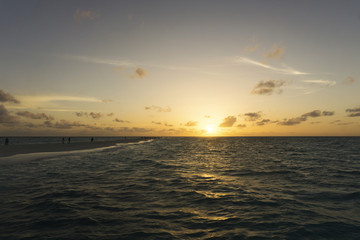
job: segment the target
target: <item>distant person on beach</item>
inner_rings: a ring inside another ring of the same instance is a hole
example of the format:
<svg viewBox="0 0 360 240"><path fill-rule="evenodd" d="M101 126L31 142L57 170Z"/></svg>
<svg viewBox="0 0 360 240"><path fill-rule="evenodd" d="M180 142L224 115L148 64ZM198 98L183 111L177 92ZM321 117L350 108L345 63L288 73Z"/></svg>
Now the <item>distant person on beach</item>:
<svg viewBox="0 0 360 240"><path fill-rule="evenodd" d="M63 136L62 140L62 144L66 143L65 142L65 138Z"/></svg>
<svg viewBox="0 0 360 240"><path fill-rule="evenodd" d="M5 138L5 145L8 145L9 143L9 139L7 138Z"/></svg>
<svg viewBox="0 0 360 240"><path fill-rule="evenodd" d="M93 136L91 139L91 142L95 141L94 140Z"/></svg>
<svg viewBox="0 0 360 240"><path fill-rule="evenodd" d="M70 136L68 139L68 143L70 144L71 140Z"/></svg>

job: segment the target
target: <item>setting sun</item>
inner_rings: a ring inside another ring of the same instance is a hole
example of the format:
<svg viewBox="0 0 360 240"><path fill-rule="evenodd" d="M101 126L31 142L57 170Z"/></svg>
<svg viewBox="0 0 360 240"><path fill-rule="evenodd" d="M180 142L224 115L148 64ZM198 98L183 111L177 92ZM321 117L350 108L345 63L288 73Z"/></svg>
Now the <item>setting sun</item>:
<svg viewBox="0 0 360 240"><path fill-rule="evenodd" d="M206 128L207 133L210 134L214 133L214 126L212 125L207 125Z"/></svg>

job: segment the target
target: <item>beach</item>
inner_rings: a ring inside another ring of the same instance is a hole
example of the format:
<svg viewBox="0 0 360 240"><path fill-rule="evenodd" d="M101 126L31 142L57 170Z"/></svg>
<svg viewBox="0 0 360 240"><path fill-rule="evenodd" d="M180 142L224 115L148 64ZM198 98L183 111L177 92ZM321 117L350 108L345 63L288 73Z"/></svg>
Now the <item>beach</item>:
<svg viewBox="0 0 360 240"><path fill-rule="evenodd" d="M127 139L112 141L87 142L59 143L35 144L24 144L16 145L0 146L0 157L7 157L19 154L39 153L42 152L59 152L70 151L90 149L100 148L113 146L119 143L126 143L137 142L141 141L141 138L130 138L132 139Z"/></svg>

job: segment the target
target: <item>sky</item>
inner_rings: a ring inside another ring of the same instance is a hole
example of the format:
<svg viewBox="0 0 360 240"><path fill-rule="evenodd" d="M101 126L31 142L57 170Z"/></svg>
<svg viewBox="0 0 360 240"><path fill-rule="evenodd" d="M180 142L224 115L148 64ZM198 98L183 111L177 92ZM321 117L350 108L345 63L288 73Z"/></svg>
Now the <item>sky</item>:
<svg viewBox="0 0 360 240"><path fill-rule="evenodd" d="M360 136L360 1L333 1L329 0L307 1L276 1L272 0L236 1L196 1L148 0L114 1L46 0L40 1L0 0L0 135L13 136Z"/></svg>

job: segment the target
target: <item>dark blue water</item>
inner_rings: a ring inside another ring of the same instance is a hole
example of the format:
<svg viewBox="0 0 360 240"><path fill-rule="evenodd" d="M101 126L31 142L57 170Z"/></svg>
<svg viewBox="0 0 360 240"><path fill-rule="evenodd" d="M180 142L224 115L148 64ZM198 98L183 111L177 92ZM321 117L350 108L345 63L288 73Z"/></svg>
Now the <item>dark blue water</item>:
<svg viewBox="0 0 360 240"><path fill-rule="evenodd" d="M163 138L140 144L122 145L111 149L19 161L11 164L0 164L0 239L360 239L360 138Z"/></svg>

